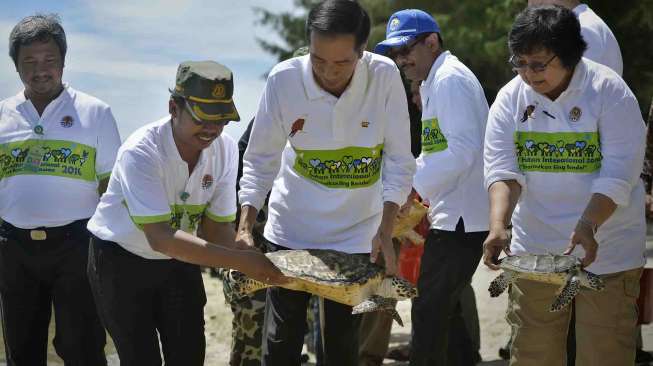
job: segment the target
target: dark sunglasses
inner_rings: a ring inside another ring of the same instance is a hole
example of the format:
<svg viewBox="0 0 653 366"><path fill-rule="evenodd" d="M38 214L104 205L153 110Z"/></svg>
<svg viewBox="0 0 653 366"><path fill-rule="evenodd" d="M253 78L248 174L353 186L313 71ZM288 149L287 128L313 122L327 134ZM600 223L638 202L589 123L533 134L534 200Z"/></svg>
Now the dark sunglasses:
<svg viewBox="0 0 653 366"><path fill-rule="evenodd" d="M393 59L400 57L405 57L411 53L414 47L425 40L430 34L419 34L414 40L407 44L401 47L393 48L388 52L388 56Z"/></svg>

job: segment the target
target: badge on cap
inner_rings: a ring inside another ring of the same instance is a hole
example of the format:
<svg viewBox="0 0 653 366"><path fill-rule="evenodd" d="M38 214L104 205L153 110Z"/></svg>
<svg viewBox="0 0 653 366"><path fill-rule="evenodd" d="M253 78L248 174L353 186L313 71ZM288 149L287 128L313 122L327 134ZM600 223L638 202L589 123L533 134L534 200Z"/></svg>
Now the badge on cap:
<svg viewBox="0 0 653 366"><path fill-rule="evenodd" d="M219 99L224 98L226 93L225 88L226 87L222 84L216 84L212 92L212 96Z"/></svg>
<svg viewBox="0 0 653 366"><path fill-rule="evenodd" d="M389 27L391 31L395 31L398 27L400 24L400 20L398 18L394 18L390 21L390 25Z"/></svg>
<svg viewBox="0 0 653 366"><path fill-rule="evenodd" d="M572 108L569 114L569 117L572 122L576 122L580 119L582 115L582 110L578 107L576 106Z"/></svg>

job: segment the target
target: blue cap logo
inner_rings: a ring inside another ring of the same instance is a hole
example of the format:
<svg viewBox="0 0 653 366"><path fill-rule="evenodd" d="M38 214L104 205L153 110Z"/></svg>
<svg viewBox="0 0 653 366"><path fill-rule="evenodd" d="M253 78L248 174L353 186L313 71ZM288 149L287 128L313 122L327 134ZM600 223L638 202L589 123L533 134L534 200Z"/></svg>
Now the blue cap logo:
<svg viewBox="0 0 653 366"><path fill-rule="evenodd" d="M395 17L390 22L389 28L391 31L395 31L399 26L400 25L400 21L399 19Z"/></svg>

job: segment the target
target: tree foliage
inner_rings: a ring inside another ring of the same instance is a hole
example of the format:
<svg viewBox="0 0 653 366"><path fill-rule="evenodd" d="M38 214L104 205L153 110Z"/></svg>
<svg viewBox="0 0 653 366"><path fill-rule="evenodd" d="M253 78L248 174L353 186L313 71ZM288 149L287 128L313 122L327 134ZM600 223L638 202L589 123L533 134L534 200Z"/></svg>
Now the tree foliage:
<svg viewBox="0 0 653 366"><path fill-rule="evenodd" d="M507 35L518 12L526 6L526 0L359 0L371 16L372 28L367 49L371 49L384 38L387 19L395 11L408 8L417 8L431 13L440 26L445 48L450 50L476 74L484 88L490 103L500 88L515 75L507 64L508 56ZM653 94L653 0L595 0L586 2L611 28L619 41L624 61L624 78L638 97L642 111L647 111ZM295 0L296 9L292 12L275 13L261 8L257 9L260 24L272 28L283 41L283 45L258 39L262 48L282 60L291 56L293 51L307 43L305 36L305 19L308 11L318 0Z"/></svg>

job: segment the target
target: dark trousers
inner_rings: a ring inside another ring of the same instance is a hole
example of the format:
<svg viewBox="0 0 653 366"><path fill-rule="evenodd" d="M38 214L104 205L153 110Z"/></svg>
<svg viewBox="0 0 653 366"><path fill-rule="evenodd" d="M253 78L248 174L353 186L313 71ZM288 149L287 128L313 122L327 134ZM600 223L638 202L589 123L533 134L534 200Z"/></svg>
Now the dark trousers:
<svg viewBox="0 0 653 366"><path fill-rule="evenodd" d="M312 294L276 287L268 288L264 324L263 359L262 366L301 366L301 352L307 327L306 320L308 303ZM324 365L331 366L355 366L358 362L358 333L360 322L360 315L351 315L352 307L324 299ZM287 249L279 246L274 246L278 249Z"/></svg>
<svg viewBox="0 0 653 366"><path fill-rule="evenodd" d="M463 220L460 219L455 231L431 230L426 240L424 253L421 260L421 268L418 283L419 296L413 300L412 319L413 332L410 365L443 366L454 365L461 366L474 365L477 353L463 320L460 302L461 292L470 282L482 255L482 244L488 233L484 232L465 233ZM448 349L454 351L448 353Z"/></svg>
<svg viewBox="0 0 653 366"><path fill-rule="evenodd" d="M66 366L107 365L104 350L106 335L96 311L85 271L89 244L89 234L86 228L86 219L65 226L43 230L48 237L44 240L32 240L29 230L18 229L5 222L0 229L0 304L7 362L9 366L45 366L47 357L47 340L52 308L54 309L56 323L54 347L58 355L63 359Z"/></svg>
<svg viewBox="0 0 653 366"><path fill-rule="evenodd" d="M206 302L206 296L199 266L175 260L149 260L133 254L115 243L92 237L88 263L88 275L101 318L115 344L122 366L142 366L161 365L159 338L161 343L165 364L169 366L202 366L204 361L205 346L203 308Z"/></svg>

